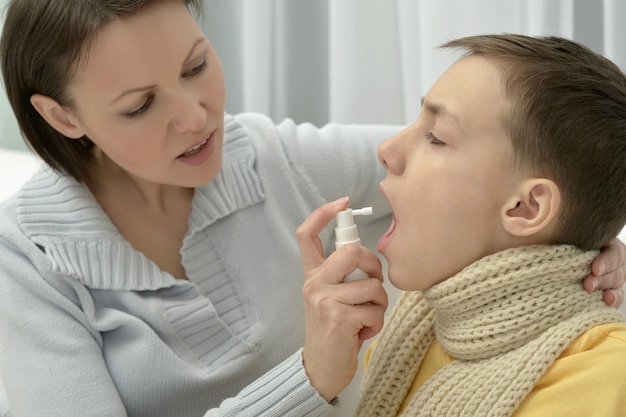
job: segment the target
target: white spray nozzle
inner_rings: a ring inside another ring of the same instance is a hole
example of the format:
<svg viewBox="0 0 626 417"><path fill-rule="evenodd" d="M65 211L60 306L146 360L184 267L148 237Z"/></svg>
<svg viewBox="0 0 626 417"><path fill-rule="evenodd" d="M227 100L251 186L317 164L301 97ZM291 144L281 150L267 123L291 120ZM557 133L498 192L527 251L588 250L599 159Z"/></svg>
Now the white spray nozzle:
<svg viewBox="0 0 626 417"><path fill-rule="evenodd" d="M353 226L354 224L353 216L358 215L373 215L372 207L365 207L363 208L354 210L349 208L337 214L336 218L337 228L345 228Z"/></svg>
<svg viewBox="0 0 626 417"><path fill-rule="evenodd" d="M372 207L363 207L365 208L357 209L355 210L354 208L352 211L352 215L372 215L373 213Z"/></svg>

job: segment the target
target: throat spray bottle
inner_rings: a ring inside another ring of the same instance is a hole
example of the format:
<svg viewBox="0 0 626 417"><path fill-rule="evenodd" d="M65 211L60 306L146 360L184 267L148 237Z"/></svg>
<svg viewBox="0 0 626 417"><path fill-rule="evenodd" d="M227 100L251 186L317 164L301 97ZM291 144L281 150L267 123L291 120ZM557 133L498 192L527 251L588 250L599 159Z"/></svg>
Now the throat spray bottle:
<svg viewBox="0 0 626 417"><path fill-rule="evenodd" d="M353 216L358 215L373 215L372 207L366 207L364 208L354 210L349 208L338 213L336 217L335 238L336 236L335 248L338 249L348 243L361 244L358 234L357 227L354 222ZM353 281L353 280L369 278L368 274L364 271L358 268L357 268L345 277L344 281Z"/></svg>

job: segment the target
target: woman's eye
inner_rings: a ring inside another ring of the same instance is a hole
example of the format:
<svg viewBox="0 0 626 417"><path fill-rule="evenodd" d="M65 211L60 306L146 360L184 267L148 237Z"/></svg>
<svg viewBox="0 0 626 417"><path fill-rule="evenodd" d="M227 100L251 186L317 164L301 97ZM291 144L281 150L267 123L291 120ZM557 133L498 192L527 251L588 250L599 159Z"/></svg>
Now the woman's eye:
<svg viewBox="0 0 626 417"><path fill-rule="evenodd" d="M147 111L150 107L154 99L154 95L150 95L144 103L138 108L128 113L125 113L124 116L128 118L133 118L141 115ZM187 73L183 74L183 77L192 77L202 72L208 65L206 60L203 60L201 64L193 68Z"/></svg>
<svg viewBox="0 0 626 417"><path fill-rule="evenodd" d="M425 135L425 136L429 141L431 144L440 146L445 145L445 143L441 141L431 132L427 132Z"/></svg>
<svg viewBox="0 0 626 417"><path fill-rule="evenodd" d="M150 95L144 103L138 108L130 112L125 114L125 116L129 118L133 118L141 115L147 111L151 105L154 99L154 95Z"/></svg>
<svg viewBox="0 0 626 417"><path fill-rule="evenodd" d="M196 75L202 72L207 66L208 65L206 60L202 60L204 61L199 65L193 68L188 72L182 75L185 77L191 77Z"/></svg>

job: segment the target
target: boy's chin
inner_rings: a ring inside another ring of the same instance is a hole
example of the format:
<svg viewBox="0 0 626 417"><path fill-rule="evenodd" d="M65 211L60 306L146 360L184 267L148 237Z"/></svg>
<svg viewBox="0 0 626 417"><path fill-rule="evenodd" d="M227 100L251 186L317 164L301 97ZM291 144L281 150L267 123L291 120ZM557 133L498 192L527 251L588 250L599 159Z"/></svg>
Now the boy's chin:
<svg viewBox="0 0 626 417"><path fill-rule="evenodd" d="M445 281L446 277L441 278L433 275L425 271L411 271L411 273L406 273L403 271L394 271L391 265L388 270L388 278L392 285L396 288L403 291L424 291L436 285L441 282Z"/></svg>
<svg viewBox="0 0 626 417"><path fill-rule="evenodd" d="M429 287L422 282L421 282L417 275L413 275L409 277L398 274L393 274L391 269L388 274L389 280L394 287L402 291L423 291Z"/></svg>

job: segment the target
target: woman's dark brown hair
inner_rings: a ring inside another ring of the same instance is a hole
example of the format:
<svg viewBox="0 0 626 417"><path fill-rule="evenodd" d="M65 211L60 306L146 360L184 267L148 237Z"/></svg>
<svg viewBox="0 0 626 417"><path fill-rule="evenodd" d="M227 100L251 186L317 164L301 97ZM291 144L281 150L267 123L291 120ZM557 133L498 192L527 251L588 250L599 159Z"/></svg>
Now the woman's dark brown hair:
<svg viewBox="0 0 626 417"><path fill-rule="evenodd" d="M36 93L48 96L66 108L72 108L74 104L67 92L77 70L88 55L90 45L100 31L112 21L129 18L141 12L152 5L167 0L12 0L8 5L0 45L1 68L6 92L23 136L29 146L48 164L56 170L67 174L82 182L88 182L92 143L86 136L80 139L69 139L58 132L43 119L31 104L30 97ZM202 0L181 0L199 16L202 12Z"/></svg>

